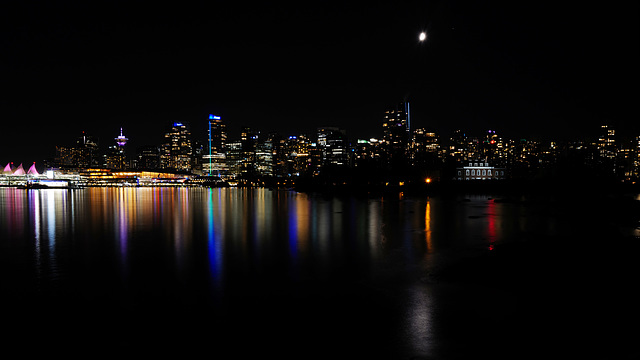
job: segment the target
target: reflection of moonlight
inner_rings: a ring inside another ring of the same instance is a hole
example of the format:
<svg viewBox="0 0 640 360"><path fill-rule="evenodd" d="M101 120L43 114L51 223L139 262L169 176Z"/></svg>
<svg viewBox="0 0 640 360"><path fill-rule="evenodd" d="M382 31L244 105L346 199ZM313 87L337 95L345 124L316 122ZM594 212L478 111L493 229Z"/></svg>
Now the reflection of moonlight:
<svg viewBox="0 0 640 360"><path fill-rule="evenodd" d="M421 32L419 36L419 41L425 41L427 36L426 33L427 32Z"/></svg>

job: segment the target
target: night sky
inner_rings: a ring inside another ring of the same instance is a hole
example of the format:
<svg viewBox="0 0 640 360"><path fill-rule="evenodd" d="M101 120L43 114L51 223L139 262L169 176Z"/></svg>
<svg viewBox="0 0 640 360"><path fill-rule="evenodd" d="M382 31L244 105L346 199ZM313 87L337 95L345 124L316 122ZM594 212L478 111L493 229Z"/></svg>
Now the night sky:
<svg viewBox="0 0 640 360"><path fill-rule="evenodd" d="M578 138L595 134L600 124L608 123L629 136L640 135L638 108L638 2L579 2L571 6L557 2L372 1L364 3L324 2L283 2L276 4L231 1L183 2L153 2L143 6L117 1L52 2L34 1L3 1L0 7L0 67L2 74L0 163L38 163L54 154L54 145L70 145L83 131L99 137L102 149L111 144L122 126L132 149L140 145L159 144L172 121L188 122L195 136L205 139L208 113L222 115L232 138L239 136L240 125L290 135L302 132L312 133L317 126L338 126L346 129L353 139L380 136L383 110L408 97L412 110L412 127L427 127L445 137L458 128L474 135L491 128L507 138ZM428 40L420 44L418 34L427 30Z"/></svg>

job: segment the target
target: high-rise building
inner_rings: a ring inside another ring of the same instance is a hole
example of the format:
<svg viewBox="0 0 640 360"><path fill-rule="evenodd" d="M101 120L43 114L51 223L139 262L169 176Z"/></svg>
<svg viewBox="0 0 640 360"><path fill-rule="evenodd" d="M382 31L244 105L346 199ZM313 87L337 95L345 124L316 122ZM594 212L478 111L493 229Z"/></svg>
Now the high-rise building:
<svg viewBox="0 0 640 360"><path fill-rule="evenodd" d="M440 148L437 135L433 132L429 132L425 128L414 129L412 139L410 143L410 149L409 153L412 166L424 167L433 166L437 164L439 160L439 152Z"/></svg>
<svg viewBox="0 0 640 360"><path fill-rule="evenodd" d="M243 162L242 145L240 140L233 141L228 141L225 145L226 161L226 165L228 168L229 176L234 178L238 178L242 174L243 166Z"/></svg>
<svg viewBox="0 0 640 360"><path fill-rule="evenodd" d="M220 116L209 114L208 144L208 148L202 156L202 173L209 175L220 175L227 171L226 162L225 145L227 141L227 135L225 130L226 126L222 121Z"/></svg>
<svg viewBox="0 0 640 360"><path fill-rule="evenodd" d="M259 140L256 146L255 155L255 162L256 172L261 176L273 176L273 142L271 137L267 137L269 138Z"/></svg>
<svg viewBox="0 0 640 360"><path fill-rule="evenodd" d="M158 146L148 145L148 146L139 147L137 156L138 158L137 165L139 169L148 170L154 170L159 168L159 154L160 154Z"/></svg>
<svg viewBox="0 0 640 360"><path fill-rule="evenodd" d="M99 166L100 162L98 155L98 141L93 137L88 135L83 131L81 136L77 138L74 146L57 146L56 151L55 162L57 166L64 166L82 168L88 168L94 166Z"/></svg>
<svg viewBox="0 0 640 360"><path fill-rule="evenodd" d="M227 135L225 130L226 126L222 121L220 116L209 114L209 153L212 154L220 153L224 151L224 146L227 140Z"/></svg>
<svg viewBox="0 0 640 360"><path fill-rule="evenodd" d="M254 175L255 171L255 154L257 141L258 137L258 133L252 131L249 127L243 126L241 129L241 136L240 140L241 144L240 165L240 174L244 176L249 176Z"/></svg>
<svg viewBox="0 0 640 360"><path fill-rule="evenodd" d="M306 135L301 134L296 136L289 136L289 137L285 144L287 159L287 174L298 176L302 174L306 174L310 164L310 157L309 151L310 143Z"/></svg>
<svg viewBox="0 0 640 360"><path fill-rule="evenodd" d="M409 143L410 125L410 108L408 102L401 102L396 107L386 110L382 124L383 130L383 139L385 143L385 149L389 166L394 167L398 166L406 162Z"/></svg>
<svg viewBox="0 0 640 360"><path fill-rule="evenodd" d="M391 137L400 134L400 130L405 132L407 135L410 131L410 109L409 102L400 102L397 106L385 111L385 115L383 123L383 131L385 136Z"/></svg>
<svg viewBox="0 0 640 360"><path fill-rule="evenodd" d="M192 169L192 158L193 152L191 140L191 133L185 124L178 122L174 122L169 132L165 134L165 142L161 147L160 160L161 164L161 168L179 171L190 172Z"/></svg>
<svg viewBox="0 0 640 360"><path fill-rule="evenodd" d="M615 130L611 128L607 125L602 125L600 134L598 140L597 147L601 158L611 159L615 159L616 155Z"/></svg>
<svg viewBox="0 0 640 360"><path fill-rule="evenodd" d="M317 145L323 152L323 161L325 165L348 165L348 144L346 135L346 131L343 130L336 127L322 127L317 129Z"/></svg>

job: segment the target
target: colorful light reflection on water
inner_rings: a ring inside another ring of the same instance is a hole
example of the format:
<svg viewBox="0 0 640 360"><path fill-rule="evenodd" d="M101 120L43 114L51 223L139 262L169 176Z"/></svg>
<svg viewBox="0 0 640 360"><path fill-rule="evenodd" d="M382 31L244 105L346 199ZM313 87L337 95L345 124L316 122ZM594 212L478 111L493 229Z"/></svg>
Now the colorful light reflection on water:
<svg viewBox="0 0 640 360"><path fill-rule="evenodd" d="M188 308L196 319L205 308L217 314L229 314L243 321L256 325L246 313L272 320L284 319L299 327L298 313L319 323L345 318L361 323L360 331L371 329L367 344L377 343L386 336L396 336L395 345L415 354L430 354L442 337L442 325L435 324L449 300L420 279L442 260L441 254L492 249L498 244L523 238L555 238L575 231L575 224L550 211L557 204L541 202L533 206L520 202L497 202L486 196L457 196L361 198L327 198L317 195L262 189L155 188L90 188L79 190L28 190L0 188L0 275L6 299L13 299L14 312L76 313L78 320L97 311L106 312L102 320L127 323L139 317L150 323L167 321L168 313L177 318ZM47 317L39 325L50 326ZM211 329L221 326L212 320ZM381 323L371 325L372 317Z"/></svg>

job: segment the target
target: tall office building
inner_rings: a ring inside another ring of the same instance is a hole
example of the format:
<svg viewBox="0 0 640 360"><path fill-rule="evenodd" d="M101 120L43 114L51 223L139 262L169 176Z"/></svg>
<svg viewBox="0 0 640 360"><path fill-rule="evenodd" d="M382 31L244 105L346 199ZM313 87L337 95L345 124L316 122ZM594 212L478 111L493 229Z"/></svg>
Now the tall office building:
<svg viewBox="0 0 640 360"><path fill-rule="evenodd" d="M400 102L397 106L385 111L385 115L383 123L383 129L385 136L392 136L401 134L401 131L406 132L405 137L410 131L410 107L409 102Z"/></svg>
<svg viewBox="0 0 640 360"><path fill-rule="evenodd" d="M225 130L226 126L222 121L220 116L209 114L208 144L208 148L202 156L202 173L209 175L216 175L220 176L226 173L227 169L226 162L225 146L227 142L227 135Z"/></svg>
<svg viewBox="0 0 640 360"><path fill-rule="evenodd" d="M63 166L83 168L87 168L100 165L100 160L98 154L98 143L96 138L88 135L83 131L81 136L76 139L75 146L56 146L56 151L55 162L57 166Z"/></svg>
<svg viewBox="0 0 640 360"><path fill-rule="evenodd" d="M348 165L348 145L346 131L335 127L322 127L317 129L317 145L322 151L323 161L324 165Z"/></svg>
<svg viewBox="0 0 640 360"><path fill-rule="evenodd" d="M412 166L425 167L431 166L432 168L439 160L439 152L440 148L439 144L438 137L435 133L426 131L426 129L420 128L414 130L412 136L409 146L409 150L408 154Z"/></svg>
<svg viewBox="0 0 640 360"><path fill-rule="evenodd" d="M211 154L222 153L224 150L224 146L227 140L227 135L225 130L226 126L222 121L220 116L209 114L209 153Z"/></svg>
<svg viewBox="0 0 640 360"><path fill-rule="evenodd" d="M389 166L395 167L406 162L408 148L410 135L410 108L408 102L402 102L395 107L388 110L385 113L382 125L383 129L383 138L385 145L385 149Z"/></svg>
<svg viewBox="0 0 640 360"><path fill-rule="evenodd" d="M193 152L191 140L191 134L186 125L179 122L175 122L168 133L165 134L165 142L161 147L161 152L160 156L161 168L187 172L192 171L192 158Z"/></svg>
<svg viewBox="0 0 640 360"><path fill-rule="evenodd" d="M159 168L159 147L154 145L149 145L138 148L137 153L137 165L139 169L148 170L155 170Z"/></svg>
<svg viewBox="0 0 640 360"><path fill-rule="evenodd" d="M265 139L259 139L258 143L257 143L255 152L256 172L261 176L273 176L273 140L270 136Z"/></svg>
<svg viewBox="0 0 640 360"><path fill-rule="evenodd" d="M598 140L597 147L601 158L614 159L616 155L615 130L611 128L607 125L602 125L600 134Z"/></svg>

